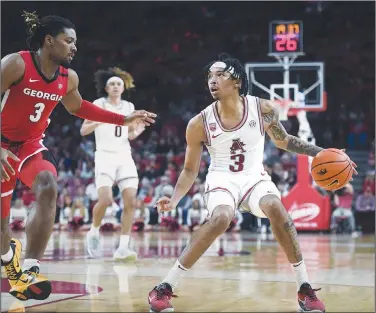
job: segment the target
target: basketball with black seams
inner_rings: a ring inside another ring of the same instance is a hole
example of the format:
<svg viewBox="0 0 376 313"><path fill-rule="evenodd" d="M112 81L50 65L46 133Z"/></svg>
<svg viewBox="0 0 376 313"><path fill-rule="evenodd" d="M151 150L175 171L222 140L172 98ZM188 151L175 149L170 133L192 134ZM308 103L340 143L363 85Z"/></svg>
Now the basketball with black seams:
<svg viewBox="0 0 376 313"><path fill-rule="evenodd" d="M352 179L353 173L353 169L350 158L348 156L344 151L332 148L320 151L312 161L311 168L311 174L316 184L322 188L329 191L333 191L339 189L343 187Z"/></svg>

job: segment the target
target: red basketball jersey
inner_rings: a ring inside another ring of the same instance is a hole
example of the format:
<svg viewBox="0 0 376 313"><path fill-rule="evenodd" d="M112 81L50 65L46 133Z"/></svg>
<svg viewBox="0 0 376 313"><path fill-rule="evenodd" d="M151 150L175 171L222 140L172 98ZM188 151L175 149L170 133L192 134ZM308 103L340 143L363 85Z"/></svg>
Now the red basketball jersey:
<svg viewBox="0 0 376 313"><path fill-rule="evenodd" d="M1 104L1 135L12 141L29 141L41 138L50 121L49 118L52 112L60 100L66 95L68 82L68 71L65 67L60 66L52 79L47 79L39 69L32 53L28 51L20 51L19 53L22 57L25 63L25 71L22 80L17 84L10 87L4 94Z"/></svg>

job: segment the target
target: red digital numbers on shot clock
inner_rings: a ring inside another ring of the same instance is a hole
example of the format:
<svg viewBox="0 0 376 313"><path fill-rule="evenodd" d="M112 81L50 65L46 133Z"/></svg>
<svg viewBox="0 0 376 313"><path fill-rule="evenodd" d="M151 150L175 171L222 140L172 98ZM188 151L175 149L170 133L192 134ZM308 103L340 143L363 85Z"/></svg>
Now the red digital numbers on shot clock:
<svg viewBox="0 0 376 313"><path fill-rule="evenodd" d="M270 49L269 53L276 54L280 54L303 53L303 25L301 21L272 21L270 24L269 41Z"/></svg>

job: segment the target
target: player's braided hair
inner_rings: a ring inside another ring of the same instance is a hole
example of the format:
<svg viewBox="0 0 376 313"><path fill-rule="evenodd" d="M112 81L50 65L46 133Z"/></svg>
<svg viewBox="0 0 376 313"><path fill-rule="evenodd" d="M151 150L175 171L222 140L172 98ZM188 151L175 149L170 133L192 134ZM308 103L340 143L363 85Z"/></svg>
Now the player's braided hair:
<svg viewBox="0 0 376 313"><path fill-rule="evenodd" d="M22 15L24 17L24 21L27 27L26 31L27 33L27 43L31 51L35 51L44 45L45 35L50 35L54 37L63 32L65 28L69 28L76 29L74 24L68 20L64 18L58 16L52 15L46 16L40 19L36 13L37 12L32 12L32 13L24 11Z"/></svg>
<svg viewBox="0 0 376 313"><path fill-rule="evenodd" d="M220 53L217 60L213 61L206 66L205 69L205 74L209 73L210 68L215 62L220 61L221 61L227 64L226 65L225 71L231 67L234 69L234 73L232 74L232 78L235 80L239 79L241 82L241 86L239 90L239 94L243 96L247 95L248 94L249 84L247 75L244 67L240 61L239 60L232 57L229 54L225 53Z"/></svg>
<svg viewBox="0 0 376 313"><path fill-rule="evenodd" d="M111 67L113 68L109 68L106 70L99 70L94 74L97 93L98 97L107 97L107 93L105 89L108 79L114 76L116 76L122 79L124 83L124 87L126 91L128 91L134 88L135 88L134 80L131 74L117 67Z"/></svg>

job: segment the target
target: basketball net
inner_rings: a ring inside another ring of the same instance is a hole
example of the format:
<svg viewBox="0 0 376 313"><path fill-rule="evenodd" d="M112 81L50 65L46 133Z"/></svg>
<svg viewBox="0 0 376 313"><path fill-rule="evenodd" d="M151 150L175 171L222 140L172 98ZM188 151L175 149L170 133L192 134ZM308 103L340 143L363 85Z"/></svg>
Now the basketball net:
<svg viewBox="0 0 376 313"><path fill-rule="evenodd" d="M279 100L275 99L274 101L280 105L280 111L279 115L280 121L287 121L289 116L296 116L298 120L299 124L298 137L303 140L307 142L315 145L315 138L312 131L308 120L306 115L306 111L302 108L295 107L293 101L289 100ZM310 167L313 159L312 157L308 157L308 167L310 173ZM298 174L300 173L302 175L298 175L298 179L303 176L304 171L298 168ZM307 156L298 155L298 159L303 159ZM307 181L310 176L306 177ZM302 178L303 181L306 178ZM303 164L303 162L300 163Z"/></svg>
<svg viewBox="0 0 376 313"><path fill-rule="evenodd" d="M289 100L281 100L275 99L274 102L278 103L280 107L279 116L280 121L288 121L289 111L293 104L293 101Z"/></svg>
<svg viewBox="0 0 376 313"><path fill-rule="evenodd" d="M281 121L287 121L289 116L296 116L298 120L299 124L299 129L298 134L299 138L315 145L315 139L311 130L309 122L306 115L306 111L302 108L296 107L292 100L279 100L275 99L274 101L279 104L280 108L279 117Z"/></svg>

